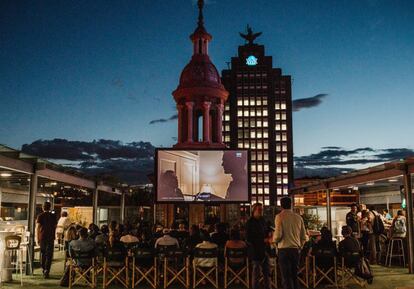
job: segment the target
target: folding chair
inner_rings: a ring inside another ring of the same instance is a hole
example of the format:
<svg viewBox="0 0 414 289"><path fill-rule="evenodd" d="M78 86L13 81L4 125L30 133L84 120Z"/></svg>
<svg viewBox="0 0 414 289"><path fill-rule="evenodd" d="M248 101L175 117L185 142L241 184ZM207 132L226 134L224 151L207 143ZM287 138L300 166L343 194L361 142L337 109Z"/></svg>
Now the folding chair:
<svg viewBox="0 0 414 289"><path fill-rule="evenodd" d="M188 288L190 287L189 259L184 250L174 247L170 247L164 251L162 260L163 270L163 285L164 289L168 287L175 282L176 282Z"/></svg>
<svg viewBox="0 0 414 289"><path fill-rule="evenodd" d="M92 288L96 287L95 261L96 262L95 254L95 250L92 250L85 252L75 250L71 250L70 253L71 258L69 260L69 288L72 288L73 285L78 284L82 281Z"/></svg>
<svg viewBox="0 0 414 289"><path fill-rule="evenodd" d="M207 281L212 284L215 288L219 289L218 278L218 252L217 248L208 249L206 248L194 248L193 271L193 288L195 288L204 281ZM197 279L198 275L200 275L200 279Z"/></svg>
<svg viewBox="0 0 414 289"><path fill-rule="evenodd" d="M148 283L151 287L155 289L157 286L157 260L154 253L152 249L136 248L133 250L132 273L132 288L134 288L139 284L144 282Z"/></svg>
<svg viewBox="0 0 414 289"><path fill-rule="evenodd" d="M249 261L247 256L247 252L246 248L242 248L238 249L234 248L226 248L225 252L224 283L224 288L228 288L231 283L238 281L243 285L249 288L250 281L249 276L250 278ZM233 262L236 258L237 262Z"/></svg>
<svg viewBox="0 0 414 289"><path fill-rule="evenodd" d="M301 256L301 257L298 270L298 276L297 276L299 283L301 283L305 288L309 288L310 286L310 282L309 257L307 256Z"/></svg>
<svg viewBox="0 0 414 289"><path fill-rule="evenodd" d="M121 243L119 246L113 248L109 247L106 250L104 258L103 271L103 288L105 288L109 285L116 280L120 283L127 289L129 285L128 268L128 259L126 249L121 247Z"/></svg>
<svg viewBox="0 0 414 289"><path fill-rule="evenodd" d="M341 262L338 269L339 273L340 286L344 288L351 283L352 283L352 281L361 287L366 287L367 285L367 281L359 277L355 274L355 269L358 265L360 261L362 256L359 252L348 252L343 254L341 258Z"/></svg>
<svg viewBox="0 0 414 289"><path fill-rule="evenodd" d="M336 257L334 253L330 250L319 249L314 252L314 255L312 256L313 262L313 287L316 288L318 284L325 280L331 285L338 287L337 278L337 270Z"/></svg>

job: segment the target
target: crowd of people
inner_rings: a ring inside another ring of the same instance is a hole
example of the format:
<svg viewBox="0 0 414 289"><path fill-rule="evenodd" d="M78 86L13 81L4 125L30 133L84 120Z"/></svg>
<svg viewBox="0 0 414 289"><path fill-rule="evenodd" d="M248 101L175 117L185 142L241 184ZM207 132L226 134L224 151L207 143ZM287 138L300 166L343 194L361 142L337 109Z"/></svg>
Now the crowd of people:
<svg viewBox="0 0 414 289"><path fill-rule="evenodd" d="M368 209L352 205L351 210L346 217L346 226L342 227L342 241L338 242L334 241L331 231L326 227L321 228L319 235L309 236L301 216L292 210L292 202L290 198L282 198L281 203L282 211L277 215L273 224L269 224L263 217L263 207L259 202L252 206L250 219L244 224L230 226L224 223L218 223L214 225L193 225L188 228L185 223L175 224L170 228L166 228L160 225L151 226L143 223L132 225L127 223L121 224L114 221L100 227L95 224L90 224L87 228L67 221L67 214L63 212L57 227L63 226L63 230L57 230L56 235L64 240L65 247L68 252L75 251L88 251L98 248L117 248L126 252L128 245L132 244L139 248L156 249L162 246L175 246L184 250L189 254L196 248L216 248L224 254L217 261L211 259L195 258L195 262L201 266L212 266L217 262L222 263L226 250L245 248L252 267L252 289L259 288L259 280L263 275L263 282L264 288L270 288L270 266L269 257L277 253L283 288L299 288L298 279L298 268L303 257L315 255L320 250L330 250L333 256L339 256L354 252L371 257L371 262L376 260L377 233L384 234L388 232L389 237L405 237L406 229L405 218L401 210L393 219L386 210L381 215L372 208ZM46 203L44 207L44 212L38 217L39 233L44 238L39 240L42 252L42 265L44 276L48 277L51 261L50 244L56 225L50 212L50 204ZM232 262L245 262L242 258L233 258Z"/></svg>
<svg viewBox="0 0 414 289"><path fill-rule="evenodd" d="M387 209L383 209L381 213L377 212L373 206L368 208L363 205L352 204L350 212L346 216L346 224L351 228L353 237L361 242L362 249L364 256L368 258L371 264L377 264L381 263L381 257L386 249L386 245L390 239L395 238L405 239L407 230L406 220L403 210L398 210L396 215L393 218Z"/></svg>

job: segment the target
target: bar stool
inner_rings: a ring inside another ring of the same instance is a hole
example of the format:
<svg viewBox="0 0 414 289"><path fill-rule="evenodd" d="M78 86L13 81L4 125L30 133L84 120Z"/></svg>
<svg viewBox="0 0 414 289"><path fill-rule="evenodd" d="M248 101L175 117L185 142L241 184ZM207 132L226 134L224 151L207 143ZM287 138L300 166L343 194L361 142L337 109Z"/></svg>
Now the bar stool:
<svg viewBox="0 0 414 289"><path fill-rule="evenodd" d="M30 272L33 273L32 262L32 258L30 245L29 240L30 242L30 232L26 230L22 236L22 238L20 244L20 249L25 253L26 259L26 263L27 265L28 263ZM27 275L27 272L26 273Z"/></svg>
<svg viewBox="0 0 414 289"><path fill-rule="evenodd" d="M5 264L5 267L3 267L3 270L16 270L17 273L20 268L20 282L22 287L23 285L23 252L21 249L20 245L21 241L21 237L17 235L12 235L10 236L6 236L5 239L5 246L3 255L6 260L10 260L10 263L8 261L3 261L3 264ZM1 273L0 276L0 280L2 276L2 274ZM11 265L10 267L9 264Z"/></svg>
<svg viewBox="0 0 414 289"><path fill-rule="evenodd" d="M400 262L402 258L404 268L405 266L405 261L404 244L404 240L401 238L391 238L390 242L388 246L387 252L385 265L389 267L391 267L393 258L399 258Z"/></svg>

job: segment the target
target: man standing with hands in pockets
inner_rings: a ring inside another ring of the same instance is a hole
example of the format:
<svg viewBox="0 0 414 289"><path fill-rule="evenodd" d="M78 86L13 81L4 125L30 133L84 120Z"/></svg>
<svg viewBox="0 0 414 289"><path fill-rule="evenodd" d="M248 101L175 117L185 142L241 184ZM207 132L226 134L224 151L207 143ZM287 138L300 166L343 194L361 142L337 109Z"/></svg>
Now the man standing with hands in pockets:
<svg viewBox="0 0 414 289"><path fill-rule="evenodd" d="M306 231L302 217L292 211L292 199L285 197L281 199L282 211L275 218L275 225L274 240L278 249L278 257L282 278L282 284L284 289L298 289L299 287L297 276L300 255L300 251L307 239Z"/></svg>

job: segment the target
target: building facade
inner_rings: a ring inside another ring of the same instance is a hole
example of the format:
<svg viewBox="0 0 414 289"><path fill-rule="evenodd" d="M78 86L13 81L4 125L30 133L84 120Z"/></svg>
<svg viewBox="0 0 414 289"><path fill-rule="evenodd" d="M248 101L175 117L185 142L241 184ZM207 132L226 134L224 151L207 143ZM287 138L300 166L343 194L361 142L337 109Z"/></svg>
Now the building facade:
<svg viewBox="0 0 414 289"><path fill-rule="evenodd" d="M282 74L281 68L274 68L272 56L265 56L265 47L253 42L262 33L255 33L248 27L247 34L239 34L246 40L246 44L238 47L238 56L232 57L229 69L222 70L222 83L230 94L225 105L223 120L223 139L229 148L248 148L251 152L251 165L252 203L260 202L266 205L278 205L281 197L288 195L289 188L293 186L293 154L291 76Z"/></svg>

